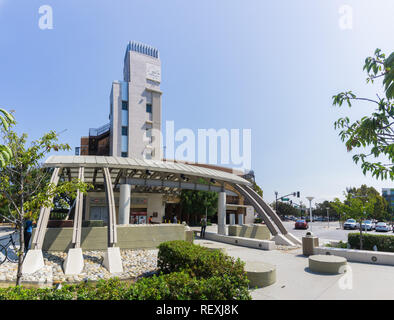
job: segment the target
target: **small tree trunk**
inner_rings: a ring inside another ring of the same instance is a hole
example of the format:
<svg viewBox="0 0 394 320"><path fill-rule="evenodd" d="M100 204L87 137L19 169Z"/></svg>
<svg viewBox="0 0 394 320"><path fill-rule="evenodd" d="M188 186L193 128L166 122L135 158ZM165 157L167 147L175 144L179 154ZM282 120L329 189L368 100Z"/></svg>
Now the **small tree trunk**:
<svg viewBox="0 0 394 320"><path fill-rule="evenodd" d="M22 221L19 226L20 233L19 236L20 247L18 253L18 264L17 273L16 284L17 286L21 285L22 273L22 266L24 255L24 251L25 247L24 242L24 229L23 218Z"/></svg>
<svg viewBox="0 0 394 320"><path fill-rule="evenodd" d="M360 250L363 250L363 246L362 231L362 219L360 222Z"/></svg>
<svg viewBox="0 0 394 320"><path fill-rule="evenodd" d="M20 234L19 236L20 246L18 254L18 266L17 273L16 284L18 287L21 283L22 275L22 266L24 255L24 221L25 217L24 208L24 179L22 174L21 179L21 189L22 191L21 196L20 211L19 222L18 220Z"/></svg>

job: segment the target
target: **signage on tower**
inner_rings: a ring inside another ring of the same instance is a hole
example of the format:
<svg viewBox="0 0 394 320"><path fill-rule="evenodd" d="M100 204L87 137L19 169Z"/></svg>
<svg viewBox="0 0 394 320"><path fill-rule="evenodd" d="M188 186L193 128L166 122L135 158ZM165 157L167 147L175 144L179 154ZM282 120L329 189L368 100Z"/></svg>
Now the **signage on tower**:
<svg viewBox="0 0 394 320"><path fill-rule="evenodd" d="M160 82L161 82L161 70L160 66L155 65L148 63L146 65L146 78L153 81Z"/></svg>

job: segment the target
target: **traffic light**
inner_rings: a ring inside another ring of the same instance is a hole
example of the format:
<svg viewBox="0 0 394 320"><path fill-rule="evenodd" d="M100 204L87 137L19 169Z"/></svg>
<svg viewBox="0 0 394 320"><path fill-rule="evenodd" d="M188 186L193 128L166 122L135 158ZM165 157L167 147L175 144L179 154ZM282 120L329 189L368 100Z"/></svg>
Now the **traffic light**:
<svg viewBox="0 0 394 320"><path fill-rule="evenodd" d="M298 190L297 194L297 198L301 197L300 196L300 192Z"/></svg>

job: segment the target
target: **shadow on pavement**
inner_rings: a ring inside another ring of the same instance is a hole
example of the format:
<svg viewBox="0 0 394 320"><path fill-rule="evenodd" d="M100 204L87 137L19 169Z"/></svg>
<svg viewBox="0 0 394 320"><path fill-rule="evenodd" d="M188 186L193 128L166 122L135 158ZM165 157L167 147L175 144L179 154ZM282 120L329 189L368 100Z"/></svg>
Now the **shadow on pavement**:
<svg viewBox="0 0 394 320"><path fill-rule="evenodd" d="M309 267L305 267L304 270L305 272L316 275L322 276L326 276L330 277L334 276L338 276L340 274L333 274L323 273L315 272L310 270Z"/></svg>

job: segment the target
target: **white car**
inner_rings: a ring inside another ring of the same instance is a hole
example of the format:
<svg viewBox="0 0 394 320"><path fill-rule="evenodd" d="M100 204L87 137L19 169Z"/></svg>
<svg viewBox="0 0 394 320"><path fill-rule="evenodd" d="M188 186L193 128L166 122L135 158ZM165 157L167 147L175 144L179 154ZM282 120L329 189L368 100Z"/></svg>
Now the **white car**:
<svg viewBox="0 0 394 320"><path fill-rule="evenodd" d="M388 232L392 230L392 227L384 222L379 222L376 224L375 231L378 232Z"/></svg>
<svg viewBox="0 0 394 320"><path fill-rule="evenodd" d="M373 224L371 220L365 220L367 221L363 221L361 225L362 226L362 230L368 231L372 231L374 228Z"/></svg>
<svg viewBox="0 0 394 320"><path fill-rule="evenodd" d="M359 229L360 227L358 221L357 223L355 219L348 219L344 224L344 229Z"/></svg>

